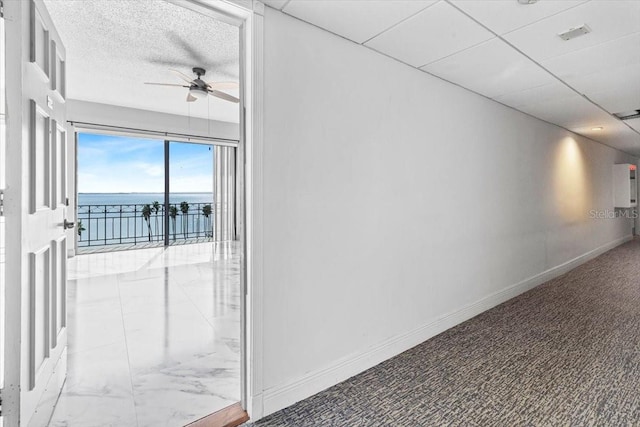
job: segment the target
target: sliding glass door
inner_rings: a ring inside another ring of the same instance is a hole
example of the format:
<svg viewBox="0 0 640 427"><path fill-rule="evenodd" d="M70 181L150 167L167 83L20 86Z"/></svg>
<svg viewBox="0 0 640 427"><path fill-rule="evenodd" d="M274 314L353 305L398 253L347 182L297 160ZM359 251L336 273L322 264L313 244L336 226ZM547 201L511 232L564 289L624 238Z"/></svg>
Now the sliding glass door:
<svg viewBox="0 0 640 427"><path fill-rule="evenodd" d="M236 163L237 159L235 147L217 146L214 150L214 186L215 204L214 239L220 241L234 240L236 237L236 215L238 202L236 188Z"/></svg>
<svg viewBox="0 0 640 427"><path fill-rule="evenodd" d="M214 211L214 160L215 146L197 143L189 143L170 141L169 149L169 244L213 240Z"/></svg>
<svg viewBox="0 0 640 427"><path fill-rule="evenodd" d="M217 241L233 240L236 236L236 148L211 144L139 138L101 134L79 133L78 138L78 193L77 197L78 247L80 253L85 252Z"/></svg>
<svg viewBox="0 0 640 427"><path fill-rule="evenodd" d="M151 139L91 133L79 133L77 140L77 202L76 206L77 228L77 247L80 252L93 248L110 248L162 244L162 204L165 178L164 163L164 141Z"/></svg>

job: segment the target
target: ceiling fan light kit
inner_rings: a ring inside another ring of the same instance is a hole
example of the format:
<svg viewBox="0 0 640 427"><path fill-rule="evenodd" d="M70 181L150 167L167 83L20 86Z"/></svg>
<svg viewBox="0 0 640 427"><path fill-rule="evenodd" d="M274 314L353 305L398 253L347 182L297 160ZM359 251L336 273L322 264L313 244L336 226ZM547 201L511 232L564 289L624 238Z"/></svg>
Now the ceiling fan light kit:
<svg viewBox="0 0 640 427"><path fill-rule="evenodd" d="M189 95L197 99L202 99L207 97L209 93L206 89L199 87L195 87L193 86L189 88Z"/></svg>

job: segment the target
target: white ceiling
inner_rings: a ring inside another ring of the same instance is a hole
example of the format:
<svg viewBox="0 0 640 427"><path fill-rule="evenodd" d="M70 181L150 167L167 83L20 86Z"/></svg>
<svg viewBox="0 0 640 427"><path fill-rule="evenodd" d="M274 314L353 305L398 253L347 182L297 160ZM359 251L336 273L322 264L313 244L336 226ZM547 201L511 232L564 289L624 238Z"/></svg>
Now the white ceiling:
<svg viewBox="0 0 640 427"><path fill-rule="evenodd" d="M239 122L239 105L211 97L191 103L186 102L187 89L145 85L144 82L182 83L169 69L178 69L191 77L191 68L197 66L207 69L204 81L238 81L239 69L239 32L238 28L177 5L157 0L86 0L80 1L58 0L44 0L66 48L67 60L67 94L68 98L168 113L233 122ZM226 91L237 97L238 91Z"/></svg>
<svg viewBox="0 0 640 427"><path fill-rule="evenodd" d="M270 6L408 64L524 112L635 155L640 155L640 119L622 122L611 114L640 108L640 0L539 0L536 4L522 5L516 0L369 1L365 0L263 0ZM565 42L557 34L586 23L592 32ZM601 132L592 129L601 126L605 128Z"/></svg>

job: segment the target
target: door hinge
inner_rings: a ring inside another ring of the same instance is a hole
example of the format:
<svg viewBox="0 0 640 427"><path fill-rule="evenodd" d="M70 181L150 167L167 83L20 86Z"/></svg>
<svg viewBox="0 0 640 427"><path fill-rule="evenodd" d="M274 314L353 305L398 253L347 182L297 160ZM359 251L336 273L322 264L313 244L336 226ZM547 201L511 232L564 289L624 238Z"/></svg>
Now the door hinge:
<svg viewBox="0 0 640 427"><path fill-rule="evenodd" d="M3 0L0 0L0 18L4 18L4 4Z"/></svg>
<svg viewBox="0 0 640 427"><path fill-rule="evenodd" d="M4 216L4 190L0 189L0 217L3 216Z"/></svg>

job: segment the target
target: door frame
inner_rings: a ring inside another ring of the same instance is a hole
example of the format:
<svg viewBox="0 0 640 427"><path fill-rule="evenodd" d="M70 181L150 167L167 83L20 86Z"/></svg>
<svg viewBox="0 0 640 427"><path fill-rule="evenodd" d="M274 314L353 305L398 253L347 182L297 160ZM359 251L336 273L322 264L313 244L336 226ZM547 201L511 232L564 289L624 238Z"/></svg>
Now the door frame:
<svg viewBox="0 0 640 427"><path fill-rule="evenodd" d="M240 32L240 130L238 187L245 189L240 196L240 210L238 225L243 244L241 280L242 291L241 306L241 405L255 421L263 416L262 394L263 390L262 297L263 257L263 189L262 182L263 150L263 91L264 87L263 58L264 5L256 0L166 0L188 8L194 8L213 17L238 27ZM19 425L20 403L20 367L5 360L3 387L0 391L2 402L1 425L10 426ZM3 322L6 327L4 339L7 344L20 342L21 312L19 305L10 304L5 307ZM28 41L5 25L7 61L22 61L22 53L28 50ZM7 84L7 110L22 115L22 84ZM21 256L10 249L18 244L21 232L19 228L6 227L7 263L14 262ZM21 215L26 200L21 197L5 200L5 213L7 217ZM7 124L7 140L27 141L28 137L20 125L16 127L8 117ZM4 301L20 301L22 286L5 286ZM20 67L14 65L6 69L7 82L21 81ZM12 354L11 361L19 361L20 345L5 345L3 351ZM15 149L16 143L7 148L7 158L22 157ZM22 278L5 276L6 283L14 283Z"/></svg>
<svg viewBox="0 0 640 427"><path fill-rule="evenodd" d="M263 417L263 331L262 326L263 300L262 286L263 276L263 164L264 78L264 17L265 5L257 0L166 0L172 3L195 10L227 23L238 27L240 32L240 134L238 150L238 188L245 189L239 197L238 232L242 238L241 269L241 285L242 289L241 308L241 404L253 422Z"/></svg>
<svg viewBox="0 0 640 427"><path fill-rule="evenodd" d="M263 417L263 333L262 324L263 302L262 298L263 264L263 146L264 95L264 17L265 5L257 0L170 0L180 4L191 3L207 6L218 13L231 17L240 28L240 129L238 187L244 189L240 197L240 213L238 217L238 228L244 248L241 258L242 271L241 326L241 404L253 422Z"/></svg>

